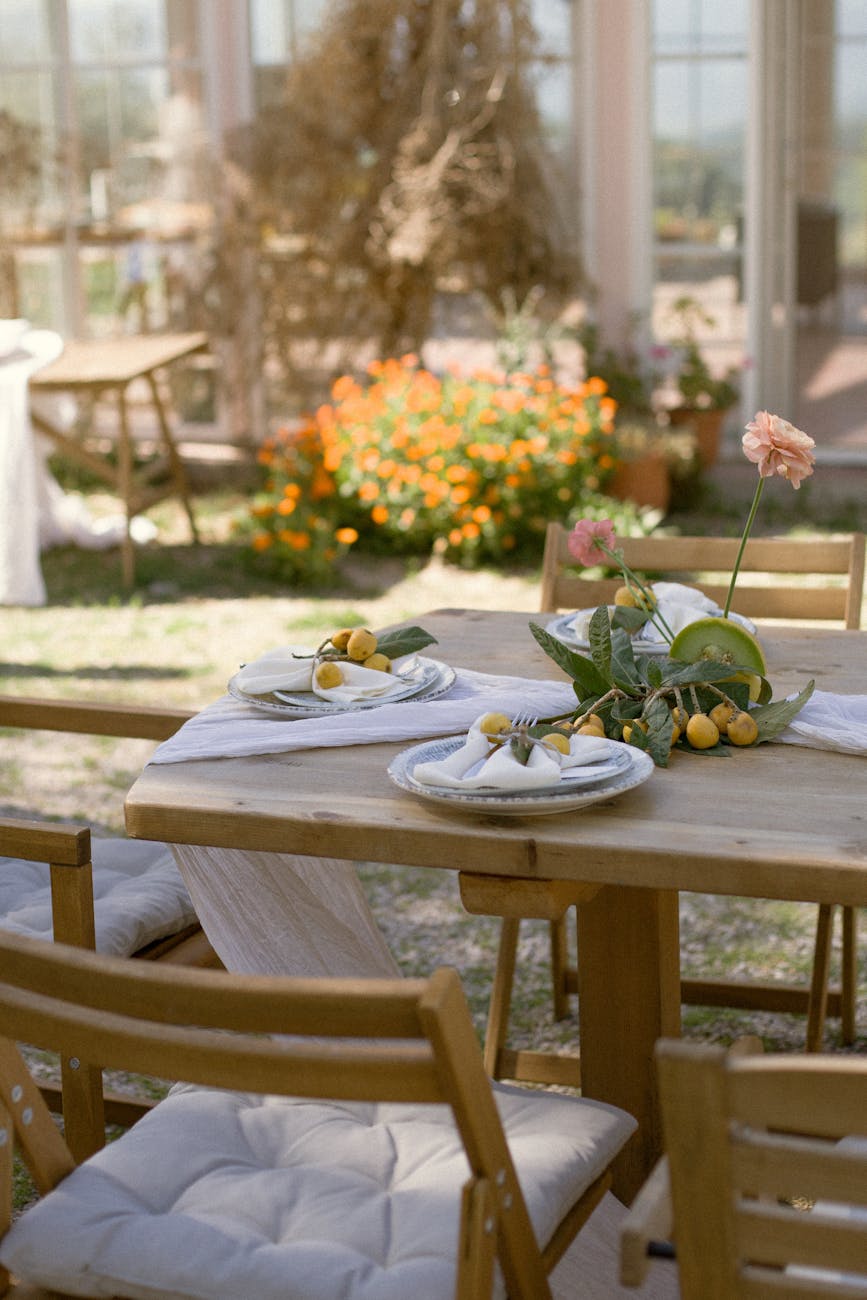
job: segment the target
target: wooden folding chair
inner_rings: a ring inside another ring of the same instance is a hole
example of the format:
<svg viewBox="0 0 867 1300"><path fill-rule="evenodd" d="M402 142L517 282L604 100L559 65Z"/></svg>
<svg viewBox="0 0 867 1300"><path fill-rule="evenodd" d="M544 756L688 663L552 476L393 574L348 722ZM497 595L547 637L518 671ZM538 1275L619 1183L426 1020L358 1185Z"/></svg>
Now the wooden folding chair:
<svg viewBox="0 0 867 1300"><path fill-rule="evenodd" d="M662 1039L656 1048L666 1154L636 1198L621 1228L621 1283L626 1286L642 1286L649 1258L674 1242L682 1300L756 1300L789 1297L850 1297L867 1295L867 1061L848 1057L731 1054L717 1046Z"/></svg>
<svg viewBox="0 0 867 1300"><path fill-rule="evenodd" d="M609 1186L609 1164L636 1128L630 1115L601 1103L493 1086L484 1072L470 1015L456 971L442 968L427 980L296 979L168 969L15 936L0 936L0 1102L7 1134L14 1131L43 1199L9 1226L9 1191L0 1198L0 1263L16 1278L35 1286L122 1295L255 1296L259 1300L315 1300L358 1297L478 1300L491 1294L495 1262L502 1272L494 1293L522 1300L550 1298L547 1275ZM14 1044L20 1041L195 1085L175 1090L121 1137L76 1168ZM11 1141L0 1147L3 1177L10 1179Z"/></svg>
<svg viewBox="0 0 867 1300"><path fill-rule="evenodd" d="M64 943L178 965L217 966L221 965L197 919L167 846L112 838L93 841L88 826L0 817L0 929L53 938ZM186 712L114 704L0 696L0 725L20 729L42 729L92 735L154 739L168 738L190 715ZM80 1057L73 1062L62 1058L60 1085L42 1084L43 1097L64 1117L66 1138L76 1157L81 1159L105 1143L105 1122L129 1124L147 1105L115 1094L103 1095L101 1070ZM96 859L97 896L94 900L94 855Z"/></svg>
<svg viewBox="0 0 867 1300"><path fill-rule="evenodd" d="M761 575L765 581L738 583L735 604L739 613L760 618L842 621L847 629L860 628L865 572L865 536L858 533L835 539L750 539L741 561L741 573ZM685 1004L728 1006L807 1014L806 1048L819 1051L823 1037L826 1014L840 1015L842 1042L854 1042L857 974L857 914L854 906L842 906L842 953L840 989L828 989L834 905L822 904L819 908L810 989L773 982L686 979L681 984ZM651 537L617 539L629 566L644 575L691 583L722 606L728 588L722 576L731 572L739 545L739 538ZM548 1082L562 1070L555 1053L553 1062L508 1048L508 1017L520 920L513 914L503 922L486 1036L485 1059L493 1078L509 1077ZM622 578L589 579L578 575L568 548L568 530L555 522L547 527L540 599L540 610L583 609L611 602ZM568 905L549 913L535 909L521 915L549 917L551 924L551 958L555 1018L564 1019L569 1013L569 996L577 992L577 970L569 963L566 921ZM807 575L836 580L836 585L803 585ZM579 1071L577 1059L568 1056L566 1068L573 1082Z"/></svg>

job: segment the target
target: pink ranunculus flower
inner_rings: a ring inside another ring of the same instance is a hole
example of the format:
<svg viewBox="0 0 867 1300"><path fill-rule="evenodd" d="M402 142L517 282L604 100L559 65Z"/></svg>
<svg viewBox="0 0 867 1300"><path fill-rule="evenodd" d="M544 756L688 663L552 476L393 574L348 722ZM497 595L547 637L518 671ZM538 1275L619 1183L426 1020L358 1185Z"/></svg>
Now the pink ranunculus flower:
<svg viewBox="0 0 867 1300"><path fill-rule="evenodd" d="M567 541L568 550L578 563L584 566L598 565L604 562L614 548L616 541L614 526L611 520L596 520L584 519L578 521L569 535Z"/></svg>
<svg viewBox="0 0 867 1300"><path fill-rule="evenodd" d="M799 488L802 479L812 474L815 457L812 450L815 446L814 440L787 421L766 411L760 411L747 426L742 441L743 450L747 458L758 466L759 475L763 478L778 475L789 480L795 489Z"/></svg>

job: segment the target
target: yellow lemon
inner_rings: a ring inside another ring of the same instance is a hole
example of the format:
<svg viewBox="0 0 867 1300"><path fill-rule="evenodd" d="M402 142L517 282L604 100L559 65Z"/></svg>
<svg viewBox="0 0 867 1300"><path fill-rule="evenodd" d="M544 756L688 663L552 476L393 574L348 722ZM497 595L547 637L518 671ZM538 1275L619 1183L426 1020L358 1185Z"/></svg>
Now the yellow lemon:
<svg viewBox="0 0 867 1300"><path fill-rule="evenodd" d="M692 747L698 749L709 749L719 742L719 729L707 714L698 713L691 716L687 725L686 732L686 739Z"/></svg>
<svg viewBox="0 0 867 1300"><path fill-rule="evenodd" d="M510 718L505 714L498 712L491 712L485 714L479 721L479 730L484 734L490 737L494 737L510 729L512 724Z"/></svg>
<svg viewBox="0 0 867 1300"><path fill-rule="evenodd" d="M317 685L324 689L328 689L343 684L343 674L339 665L332 661L324 661L315 668L315 678Z"/></svg>
<svg viewBox="0 0 867 1300"><path fill-rule="evenodd" d="M758 728L756 722L750 714L742 711L736 713L727 724L726 733L731 743L738 746L745 746L752 745L758 739Z"/></svg>
<svg viewBox="0 0 867 1300"><path fill-rule="evenodd" d="M363 662L376 652L377 646L377 637L367 629L361 628L353 630L347 641L345 649L348 655L354 661Z"/></svg>

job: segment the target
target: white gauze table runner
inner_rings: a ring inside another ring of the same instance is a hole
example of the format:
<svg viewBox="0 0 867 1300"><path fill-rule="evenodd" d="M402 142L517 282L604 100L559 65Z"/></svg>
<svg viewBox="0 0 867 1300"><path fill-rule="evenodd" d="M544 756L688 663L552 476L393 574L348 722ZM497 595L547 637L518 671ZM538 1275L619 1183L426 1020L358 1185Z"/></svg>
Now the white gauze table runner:
<svg viewBox="0 0 867 1300"><path fill-rule="evenodd" d="M394 976L399 971L375 921L352 861L176 844L173 851L205 931L227 969L251 973L359 977ZM155 751L151 763L283 752L317 747L418 739L464 733L481 712L531 709L541 717L567 713L577 702L571 684L491 675L460 669L449 692L436 700L386 704L374 709L310 719L287 719L226 696L199 713Z"/></svg>

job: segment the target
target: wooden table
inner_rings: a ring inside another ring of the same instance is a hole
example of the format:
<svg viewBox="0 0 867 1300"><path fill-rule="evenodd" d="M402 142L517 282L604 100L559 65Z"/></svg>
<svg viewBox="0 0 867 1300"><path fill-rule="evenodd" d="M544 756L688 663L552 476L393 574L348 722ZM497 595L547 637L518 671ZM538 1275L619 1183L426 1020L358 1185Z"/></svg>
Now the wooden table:
<svg viewBox="0 0 867 1300"><path fill-rule="evenodd" d="M203 332L166 335L147 335L106 340L70 342L59 358L32 376L30 383L31 392L115 393L118 407L117 462L94 452L35 411L30 412L34 426L54 442L66 456L89 469L110 486L123 502L128 526L122 545L122 572L125 585L131 586L134 580L134 549L129 527L131 518L167 496L176 495L184 506L194 541L198 539L183 463L172 434L169 419L157 384L157 372L188 356L206 349L209 341ZM137 472L127 406L127 388L138 379L147 384L165 457L157 464ZM165 474L163 481L154 484L154 478Z"/></svg>
<svg viewBox="0 0 867 1300"><path fill-rule="evenodd" d="M398 745L381 745L149 766L130 790L126 807L129 834L168 841L413 864L515 882L550 880L574 882L577 896L589 881L602 886L579 910L579 1025L583 1093L619 1104L639 1118L639 1130L616 1167L616 1189L629 1201L661 1149L651 1051L658 1036L680 1033L678 890L867 905L867 765L863 758L783 744L769 744L716 759L680 753L639 788L581 812L527 819L452 813L415 800L392 785L385 770ZM532 614L454 610L422 615L417 621L439 639L435 653L446 662L543 678L561 675L526 630ZM792 628L761 633L777 699L815 677L826 690L857 694L867 689L867 633Z"/></svg>

